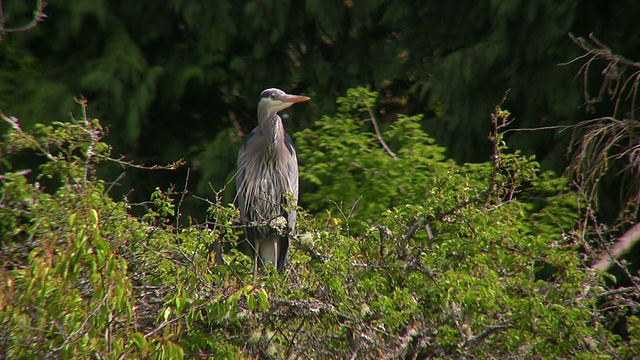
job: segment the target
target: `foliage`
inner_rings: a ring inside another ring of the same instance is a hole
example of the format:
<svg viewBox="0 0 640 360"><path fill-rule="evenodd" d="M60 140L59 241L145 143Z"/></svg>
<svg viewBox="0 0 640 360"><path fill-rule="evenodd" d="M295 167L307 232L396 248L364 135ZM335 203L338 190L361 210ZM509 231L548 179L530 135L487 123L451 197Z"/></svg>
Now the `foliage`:
<svg viewBox="0 0 640 360"><path fill-rule="evenodd" d="M128 204L112 201L107 194L107 183L94 177L94 166L109 157L110 147L101 141L103 129L98 121L87 117L67 123L54 122L51 126L36 125L31 133L23 132L16 118L3 117L13 127L2 146L3 159L1 220L3 266L0 272L2 279L0 302L2 357L31 359L50 358L84 358L153 357L176 358L183 350L167 337L145 337L141 331L134 287L127 260L117 250L125 247L143 227L143 223L127 215ZM44 157L44 162L36 169L13 169L11 158L25 153Z"/></svg>
<svg viewBox="0 0 640 360"><path fill-rule="evenodd" d="M492 149L484 139L491 126L479 114L487 114L508 88L512 91L507 104L521 128L573 124L581 119L581 83L573 80L577 68L557 67L577 54L566 33L596 34L620 52L637 51L639 38L635 18L639 2L567 1L518 1L470 0L459 2L428 2L367 0L329 3L317 0L289 1L218 0L213 2L173 0L154 6L147 3L118 0L69 0L50 3L46 9L47 18L29 33L10 33L0 42L0 81L0 103L3 110L20 118L25 129L38 122L64 118L73 109L66 100L81 93L92 100L92 112L102 119L112 135L111 142L116 154L124 153L142 163L161 163L184 157L194 166L191 176L201 197L208 194L209 185L222 189L232 175L240 137L255 125L255 104L261 90L274 86L310 95L314 101L297 112L286 125L290 132L307 127L312 120L335 111L334 97L355 86L369 86L380 93L381 124L393 121L396 113L423 114L428 121L421 123L456 162L485 162ZM510 141L526 154L537 154L540 162L562 172L568 136L560 133L530 132L514 134ZM35 1L13 0L2 2L8 27L23 26L33 17ZM151 181L133 172L122 180L123 188L142 188L128 195L137 202L146 200L158 181ZM182 172L157 174L165 184L183 182ZM116 176L121 169L115 168L109 176Z"/></svg>
<svg viewBox="0 0 640 360"><path fill-rule="evenodd" d="M491 162L460 166L447 159L420 128L420 117L402 116L386 130L375 128L375 93L365 89L352 89L336 103L340 111L333 117L322 117L312 129L296 134L305 176L317 188L302 195L319 216L300 209L299 225L286 275L280 277L272 267L255 277L251 258L233 249L223 255L225 265L214 262L217 242L233 248L241 242L236 207L223 203L224 192L213 193L206 221L179 215L189 189L157 188L147 205L149 211L139 219L131 214L133 203L114 200L108 192L116 184L97 178L99 168L110 161L130 167L136 165L110 157L111 147L102 141L103 129L98 121L89 119L85 105L81 119L22 130L16 118L3 117L11 129L2 143L0 223L3 266L0 270L0 356L11 358L292 358L630 358L638 354L638 317L630 315L626 338L613 334L598 304L616 299L620 292L612 291L589 269L568 234L576 224L576 201L565 180L540 171L535 159L510 152L503 140L510 113L497 107L492 117L495 131L490 135L495 152ZM17 156L39 156L40 166L29 169L14 168ZM629 310L638 304L628 302Z"/></svg>
<svg viewBox="0 0 640 360"><path fill-rule="evenodd" d="M343 217L342 221L348 222L352 217L358 220L353 225L361 231L363 225L359 222L374 222L385 210L406 204L417 204L429 198L429 190L437 186L434 182L440 181L439 175L454 171L454 164L444 156L444 149L434 144L434 140L420 130L420 116L400 116L385 134L385 139L378 138L374 132L366 131L377 120L372 116L377 96L368 89L349 89L347 96L336 99L340 111L335 117L324 116L310 128L304 130L295 137L301 160L301 175L303 180L315 186L315 190L304 196L312 211L335 208ZM381 141L387 141L393 151L388 153L381 145Z"/></svg>

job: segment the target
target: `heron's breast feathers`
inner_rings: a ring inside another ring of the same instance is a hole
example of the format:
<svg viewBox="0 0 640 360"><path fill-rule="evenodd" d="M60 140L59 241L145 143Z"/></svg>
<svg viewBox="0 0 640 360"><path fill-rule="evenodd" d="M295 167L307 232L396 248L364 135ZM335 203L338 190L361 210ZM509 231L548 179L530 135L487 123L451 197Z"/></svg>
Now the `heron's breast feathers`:
<svg viewBox="0 0 640 360"><path fill-rule="evenodd" d="M296 168L292 171L290 165L285 162L278 161L277 157L269 159L262 159L250 155L240 166L239 171L241 180L238 184L238 193L241 194L240 209L247 221L251 223L259 223L268 222L282 215L288 215L284 206L293 206L297 205L298 188L297 159L295 164ZM290 193L293 197L292 202L287 201L285 194Z"/></svg>

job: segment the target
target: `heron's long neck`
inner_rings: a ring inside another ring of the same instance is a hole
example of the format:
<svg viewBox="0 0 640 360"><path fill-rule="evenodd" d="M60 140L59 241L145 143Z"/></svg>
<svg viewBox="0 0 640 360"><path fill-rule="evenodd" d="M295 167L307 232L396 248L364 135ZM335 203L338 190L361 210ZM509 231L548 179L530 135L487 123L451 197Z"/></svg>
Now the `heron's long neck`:
<svg viewBox="0 0 640 360"><path fill-rule="evenodd" d="M281 119L278 115L274 113L266 117L260 124L262 128L266 143L268 146L268 151L272 154L274 151L285 150L281 147L284 147L285 141L285 136L284 127Z"/></svg>

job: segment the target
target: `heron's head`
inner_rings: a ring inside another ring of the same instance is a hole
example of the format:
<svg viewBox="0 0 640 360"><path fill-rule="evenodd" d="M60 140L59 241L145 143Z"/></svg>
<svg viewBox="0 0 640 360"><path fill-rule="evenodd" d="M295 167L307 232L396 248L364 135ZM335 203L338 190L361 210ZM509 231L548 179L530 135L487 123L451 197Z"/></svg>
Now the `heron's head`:
<svg viewBox="0 0 640 360"><path fill-rule="evenodd" d="M258 113L259 121L262 121L266 117L288 108L296 103L309 101L310 97L295 95L290 95L279 89L273 88L265 89L261 94L258 106Z"/></svg>

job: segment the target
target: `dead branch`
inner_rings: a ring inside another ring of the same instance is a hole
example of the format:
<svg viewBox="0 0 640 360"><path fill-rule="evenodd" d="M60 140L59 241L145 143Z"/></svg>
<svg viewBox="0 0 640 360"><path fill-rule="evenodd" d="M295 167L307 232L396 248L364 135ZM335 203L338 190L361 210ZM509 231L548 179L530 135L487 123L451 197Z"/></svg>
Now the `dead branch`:
<svg viewBox="0 0 640 360"><path fill-rule="evenodd" d="M593 238L590 243L605 249L592 269L607 271L614 262L624 268L617 260L629 251L640 238L640 225L636 216L640 210L640 138L638 134L640 123L636 119L638 89L640 85L640 63L615 54L592 34L585 38L569 34L570 39L585 53L562 65L578 62L582 63L577 75L582 77L583 85L583 95L587 111L591 113L595 112L595 105L602 102L610 102L614 107L611 115L581 122L574 126L568 152L572 158L566 172L574 179L574 184L581 198L583 213L581 239ZM597 219L598 197L601 180L606 176L616 176L620 184L620 198L622 203L617 220L608 229L615 229L631 224L634 225L611 245L603 224ZM589 80L594 68L602 69L600 75L602 80L597 95L593 96L589 93ZM585 250L592 254L595 249L584 241ZM614 168L616 173L612 174Z"/></svg>
<svg viewBox="0 0 640 360"><path fill-rule="evenodd" d="M582 176L581 183L589 187L594 186L610 167L614 161L623 161L623 170L632 173L638 171L640 164L640 148L637 133L640 128L640 123L634 120L626 119L621 120L611 117L604 117L576 124L569 146L570 151L575 148L568 171L575 176Z"/></svg>
<svg viewBox="0 0 640 360"><path fill-rule="evenodd" d="M629 251L638 240L640 240L640 223L637 223L627 231L619 238L615 242L615 244L611 250L607 249L598 262L592 268L604 271L609 269L615 259L619 259L623 255Z"/></svg>
<svg viewBox="0 0 640 360"><path fill-rule="evenodd" d="M560 65L566 65L581 61L585 61L578 74L583 76L583 95L588 112L594 113L594 105L604 100L604 96L608 94L609 100L615 101L615 108L612 117L617 117L622 102L631 100L631 108L630 112L631 118L635 118L636 104L638 89L640 82L640 62L635 62L624 57L615 54L592 34L589 35L587 39L569 33L569 38L586 53ZM603 80L597 97L592 97L589 93L588 87L589 83L588 79L591 67L594 62L599 60L603 60L607 62L606 66L601 72ZM631 70L632 74L627 74Z"/></svg>

